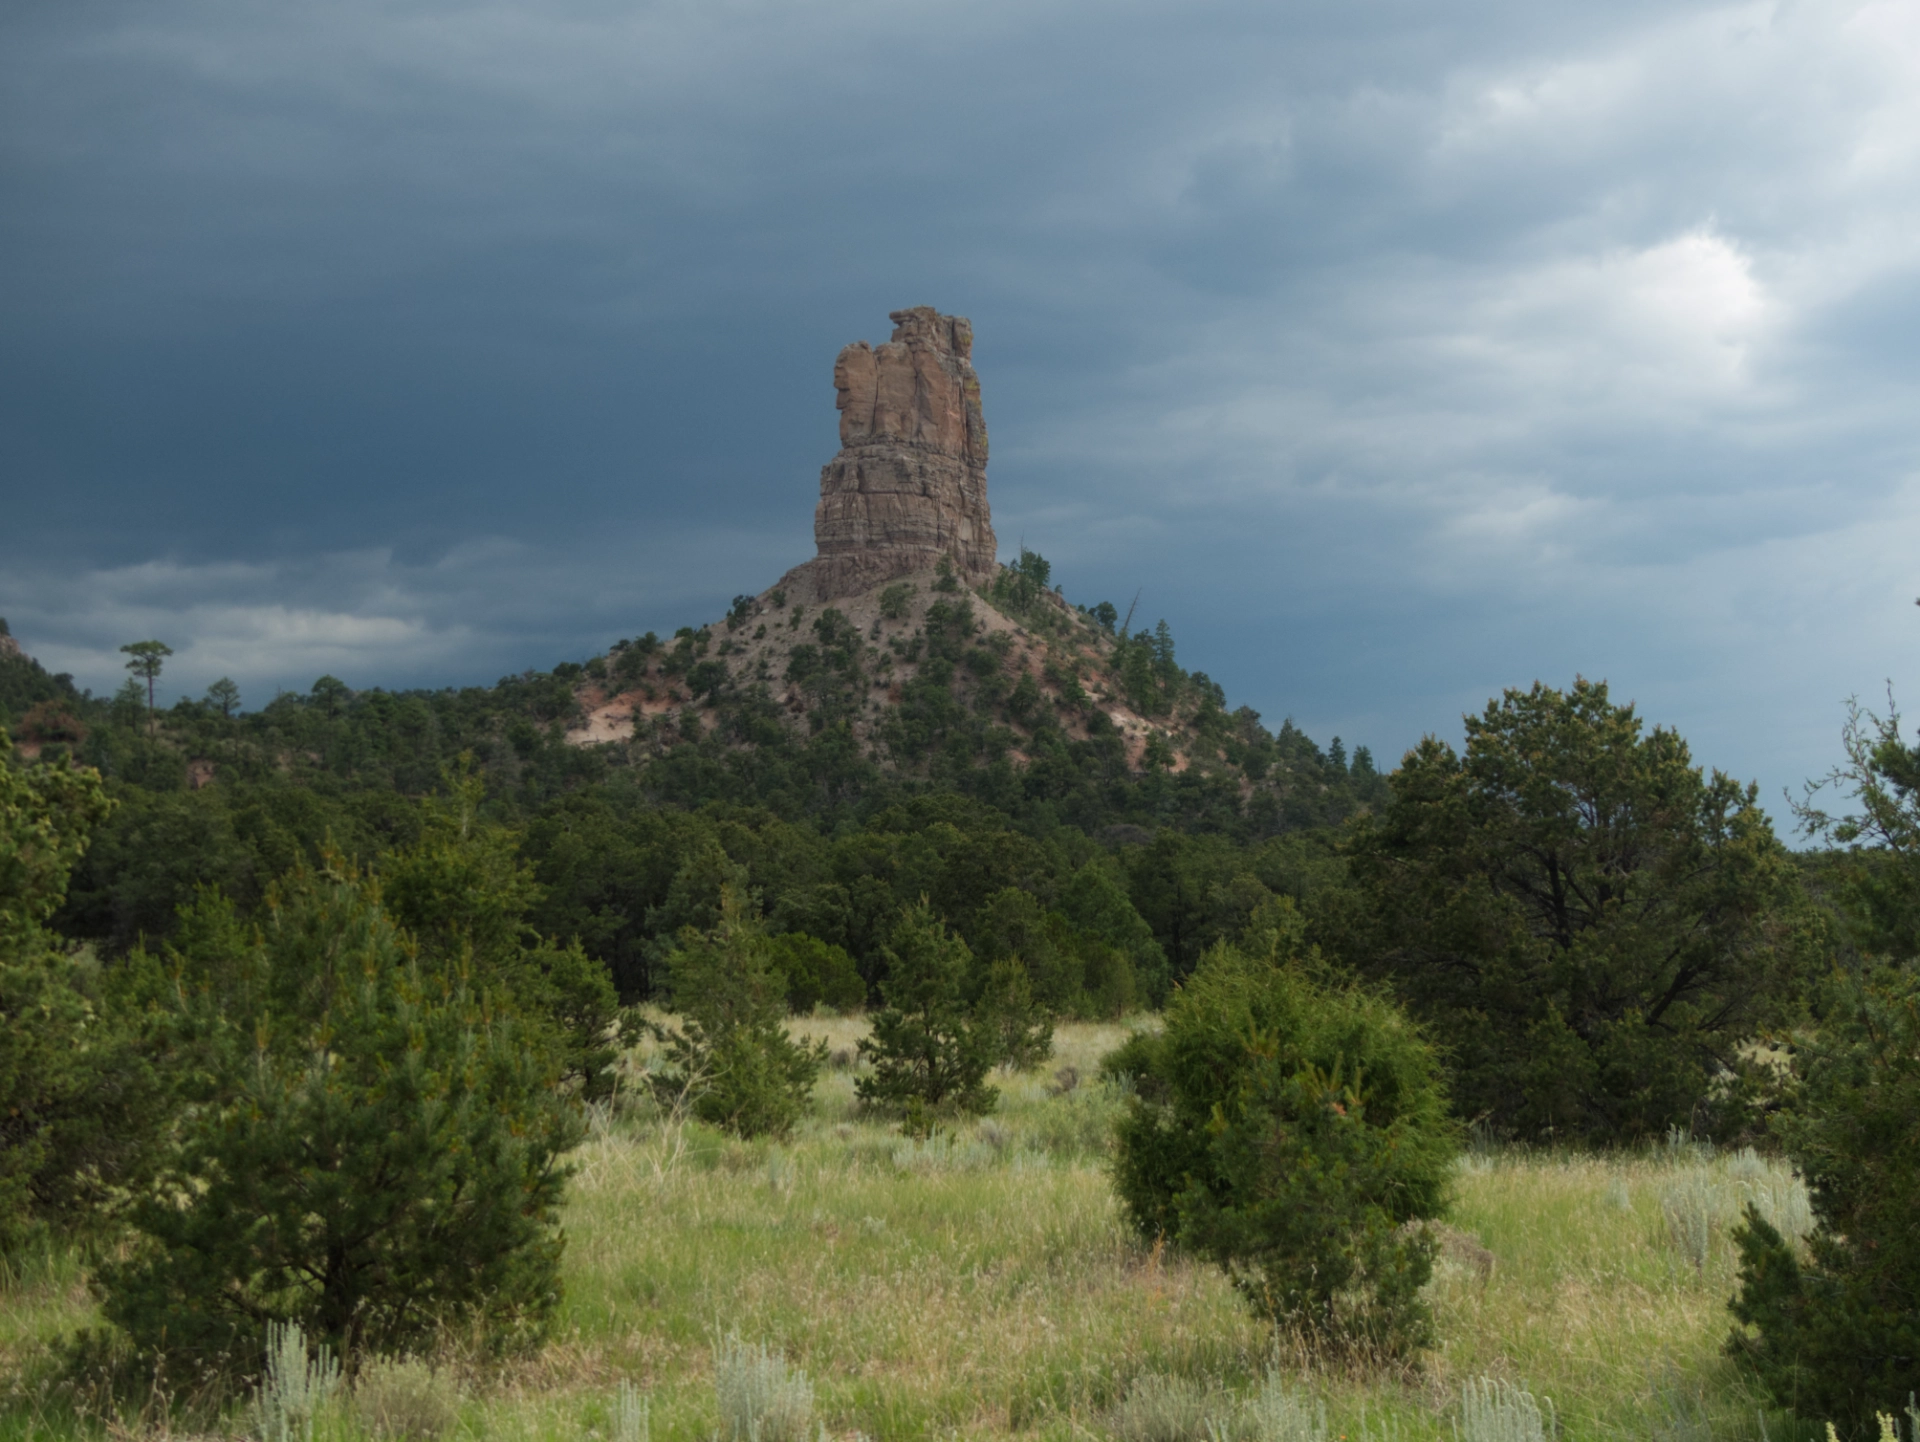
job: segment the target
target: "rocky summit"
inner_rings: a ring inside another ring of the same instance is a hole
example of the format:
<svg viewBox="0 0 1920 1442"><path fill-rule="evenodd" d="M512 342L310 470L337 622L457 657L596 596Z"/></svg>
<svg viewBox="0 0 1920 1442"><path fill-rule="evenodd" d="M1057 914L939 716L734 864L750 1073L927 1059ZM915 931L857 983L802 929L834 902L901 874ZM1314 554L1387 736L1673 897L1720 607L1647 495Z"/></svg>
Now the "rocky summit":
<svg viewBox="0 0 1920 1442"><path fill-rule="evenodd" d="M836 359L833 376L840 418L841 451L822 470L821 495L815 514L816 557L783 577L779 588L799 600L820 603L860 594L888 580L931 569L944 557L964 582L977 584L994 576L997 553L986 490L987 438L978 379L971 362L972 330L969 321L922 306L890 313L894 328L889 341L876 347L862 340L845 347Z"/></svg>
<svg viewBox="0 0 1920 1442"><path fill-rule="evenodd" d="M755 728L741 719L749 714L807 734L841 723L861 746L902 757L899 716L923 709L929 688L970 712L1015 710L1002 737L1014 762L1041 713L1069 739L1109 733L1130 766L1141 765L1157 735L1167 765L1184 770L1190 748L1182 707L1142 705L1115 671L1115 636L1032 574L998 564L986 490L987 439L969 321L924 306L892 312L893 337L879 347L858 341L839 352L834 369L842 449L823 470L815 523L817 555L756 596L741 595L725 618L709 627L683 629L673 642L622 642L581 676L570 740L581 746L645 738L651 752L709 734L742 741Z"/></svg>
<svg viewBox="0 0 1920 1442"><path fill-rule="evenodd" d="M1012 566L998 564L986 490L987 439L967 320L918 307L894 312L890 341L847 345L834 363L842 449L823 470L816 519L817 555L756 595L738 595L725 617L664 641L650 632L568 671L574 690L566 739L578 746L615 745L631 764L650 765L693 743L717 766L722 756L817 742L838 756L921 777L985 767L1022 775L1126 777L1154 771L1212 788L1231 809L1288 809L1312 767L1292 775L1291 750L1312 751L1296 732L1270 737L1250 710L1229 714L1219 686L1176 665L1168 629L1133 632L1115 606L1073 607L1053 585L1048 562L1025 549Z"/></svg>

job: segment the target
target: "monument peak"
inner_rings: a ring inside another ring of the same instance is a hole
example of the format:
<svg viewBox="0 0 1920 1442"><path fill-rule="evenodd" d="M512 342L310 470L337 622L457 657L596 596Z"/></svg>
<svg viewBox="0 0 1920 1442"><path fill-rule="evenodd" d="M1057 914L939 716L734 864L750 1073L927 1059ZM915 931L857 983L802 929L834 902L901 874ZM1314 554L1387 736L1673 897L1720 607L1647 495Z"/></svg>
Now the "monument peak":
<svg viewBox="0 0 1920 1442"><path fill-rule="evenodd" d="M893 336L879 347L860 341L842 348L834 367L842 449L823 469L815 523L817 558L790 572L783 586L808 589L817 602L857 594L894 577L934 568L945 556L964 581L979 582L993 575L997 553L986 492L987 437L977 376L971 362L972 329L969 321L922 306L891 313Z"/></svg>

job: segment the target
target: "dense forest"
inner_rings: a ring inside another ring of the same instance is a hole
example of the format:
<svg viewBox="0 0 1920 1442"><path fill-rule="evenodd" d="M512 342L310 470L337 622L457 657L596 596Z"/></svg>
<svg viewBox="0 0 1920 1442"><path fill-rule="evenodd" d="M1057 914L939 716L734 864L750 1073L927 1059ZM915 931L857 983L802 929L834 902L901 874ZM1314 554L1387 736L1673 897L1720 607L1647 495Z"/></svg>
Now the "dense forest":
<svg viewBox="0 0 1920 1442"><path fill-rule="evenodd" d="M1225 711L1217 685L1177 667L1167 626L1119 638L1119 670L1165 711L1184 698L1197 734L1225 764L1178 773L1150 758L1136 770L1111 727L1078 740L1013 688L978 685L996 653L962 622L975 598L959 597L924 629L931 667L907 688L881 748L863 748L830 704L808 735L758 718L772 707L764 687L709 687L706 726L641 728L632 742L589 747L568 743L582 685L649 656L664 685L699 670L707 638L688 629L671 644L619 642L606 654L477 687L431 691L356 690L330 675L249 712L230 682L156 709L137 674L113 698L92 697L23 656L0 658L0 717L43 762L66 758L100 772L114 807L78 868L54 927L110 957L166 939L199 888L215 887L248 913L277 876L330 848L366 864L418 840L420 796L444 792L456 770L480 779L486 820L510 830L540 889L528 923L602 961L627 1002L654 996L660 959L682 926L710 922L726 881L752 889L776 933L804 933L847 952L870 987L879 983L880 940L904 907L925 896L984 959L1020 954L1049 1004L1073 1014L1158 1003L1212 942L1234 933L1265 898L1304 895L1331 864L1330 827L1379 803L1386 789L1365 748L1320 747L1289 722L1270 732L1251 710ZM831 704L829 679L858 662L827 645L802 647L803 676ZM1029 609L1015 570L1002 604ZM1093 608L1090 624L1114 626L1109 606ZM835 641L831 610L813 628Z"/></svg>

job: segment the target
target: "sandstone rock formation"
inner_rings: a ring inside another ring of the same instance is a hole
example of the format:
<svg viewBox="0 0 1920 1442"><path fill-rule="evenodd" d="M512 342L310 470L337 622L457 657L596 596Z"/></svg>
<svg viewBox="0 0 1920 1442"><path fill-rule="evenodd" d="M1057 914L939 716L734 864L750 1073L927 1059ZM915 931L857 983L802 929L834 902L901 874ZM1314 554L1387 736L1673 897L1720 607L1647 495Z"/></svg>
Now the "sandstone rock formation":
<svg viewBox="0 0 1920 1442"><path fill-rule="evenodd" d="M823 470L815 524L817 557L789 574L781 586L821 601L857 594L893 577L931 568L947 556L964 581L990 577L997 561L986 491L987 438L977 377L970 361L972 334L968 320L918 307L892 313L892 339L876 348L860 341L841 350L834 371L842 450Z"/></svg>

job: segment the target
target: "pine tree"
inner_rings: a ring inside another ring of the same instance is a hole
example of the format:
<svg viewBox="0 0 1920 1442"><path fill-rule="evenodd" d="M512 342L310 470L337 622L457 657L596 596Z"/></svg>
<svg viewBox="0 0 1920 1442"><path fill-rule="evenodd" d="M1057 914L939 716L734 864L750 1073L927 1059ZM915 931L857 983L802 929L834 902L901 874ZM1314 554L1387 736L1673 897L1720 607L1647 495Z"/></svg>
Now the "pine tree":
<svg viewBox="0 0 1920 1442"><path fill-rule="evenodd" d="M1747 1051L1756 1032L1786 1015L1816 956L1812 922L1797 873L1750 786L1694 764L1684 739L1663 727L1647 732L1631 706L1612 703L1605 684L1578 679L1570 689L1509 690L1467 722L1464 753L1430 736L1403 757L1387 806L1354 827L1345 843L1354 888L1328 898L1315 927L1356 971L1388 982L1449 1047L1459 1110L1526 1138L1625 1143L1715 1115L1733 1124L1746 1088L1726 1085L1729 1074L1758 1081L1765 1072Z"/></svg>
<svg viewBox="0 0 1920 1442"><path fill-rule="evenodd" d="M998 1096L985 1080L997 1057L992 1031L978 1024L963 1000L963 987L972 956L964 940L948 931L924 900L902 916L885 951L887 971L879 986L885 1006L873 1016L871 1035L860 1043L860 1053L873 1061L873 1072L856 1083L857 1094L867 1103L906 1108L951 1108L983 1116L994 1108Z"/></svg>
<svg viewBox="0 0 1920 1442"><path fill-rule="evenodd" d="M983 991L975 1013L976 1024L990 1040L996 1062L1012 1071L1028 1071L1053 1055L1053 1020L1049 1011L1036 1000L1028 970L1019 957L1007 957L993 963L987 970Z"/></svg>
<svg viewBox="0 0 1920 1442"><path fill-rule="evenodd" d="M120 650L130 656L125 668L145 684L148 718L151 725L155 711L155 684L162 671L165 658L173 654L172 648L157 640L152 639L121 646Z"/></svg>
<svg viewBox="0 0 1920 1442"><path fill-rule="evenodd" d="M1898 713L1881 717L1852 706L1842 741L1847 759L1795 809L1809 832L1837 845L1826 853L1822 876L1853 965L1836 969L1814 1003L1819 1022L1796 1035L1782 1105L1770 1116L1771 1129L1808 1188L1815 1227L1805 1239L1783 1236L1750 1205L1734 1239L1741 1253L1740 1289L1729 1306L1740 1323L1728 1345L1779 1402L1810 1419L1832 1419L1843 1436L1873 1437L1876 1412L1896 1413L1920 1386L1920 1234L1913 1222L1920 1177L1920 969L1920 747L1906 741ZM1813 807L1820 789L1851 792L1852 813L1832 815Z"/></svg>
<svg viewBox="0 0 1920 1442"><path fill-rule="evenodd" d="M218 1370L252 1367L270 1323L295 1323L345 1356L420 1349L444 1327L466 1326L503 1343L535 1333L558 1299L563 1156L582 1135L577 1109L557 1091L558 1060L547 1043L458 972L418 966L413 944L384 911L376 883L332 857L325 872L296 871L275 889L263 927L244 929L221 899L205 897L170 952L172 1041L192 1090L171 1159L134 1207L135 1248L99 1271L105 1313L141 1350Z"/></svg>
<svg viewBox="0 0 1920 1442"><path fill-rule="evenodd" d="M207 703L220 711L223 718L231 718L240 706L241 696L238 686L231 678L223 676L210 685L206 694Z"/></svg>
<svg viewBox="0 0 1920 1442"><path fill-rule="evenodd" d="M424 801L422 834L415 843L391 855L381 867L384 903L396 922L419 942L424 957L434 964L469 966L479 986L504 986L527 1018L555 1030L568 1076L580 1080L588 1100L605 1096L613 1087L613 1064L630 1040L608 969L578 947L539 936L526 915L543 900L545 891L520 855L518 834L481 818L484 785L467 759L444 776L449 795Z"/></svg>
<svg viewBox="0 0 1920 1442"><path fill-rule="evenodd" d="M743 1136L786 1135L805 1113L825 1052L825 1044L805 1045L794 1042L785 1029L787 979L778 965L754 896L729 885L722 887L719 918L706 933L684 927L668 966L673 1005L681 1018L681 1028L664 1033L670 1069L656 1079L656 1087L668 1100L690 1099L693 1115Z"/></svg>

